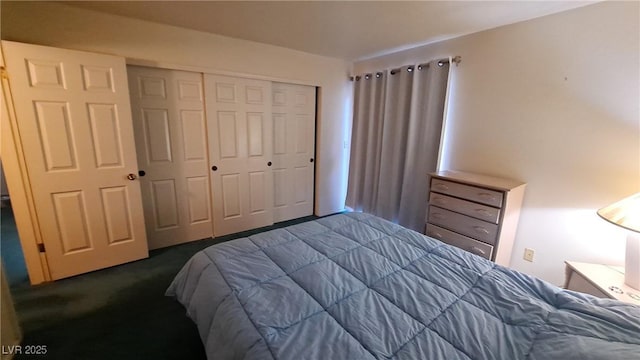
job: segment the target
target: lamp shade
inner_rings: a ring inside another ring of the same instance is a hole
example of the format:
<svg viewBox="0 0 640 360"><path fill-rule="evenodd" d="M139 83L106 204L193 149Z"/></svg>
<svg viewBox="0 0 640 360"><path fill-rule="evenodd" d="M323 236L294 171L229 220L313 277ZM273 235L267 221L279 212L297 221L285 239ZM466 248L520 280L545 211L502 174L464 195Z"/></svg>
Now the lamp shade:
<svg viewBox="0 0 640 360"><path fill-rule="evenodd" d="M610 205L598 210L598 215L604 219L616 225L635 232L640 232L640 193L635 194L630 196Z"/></svg>

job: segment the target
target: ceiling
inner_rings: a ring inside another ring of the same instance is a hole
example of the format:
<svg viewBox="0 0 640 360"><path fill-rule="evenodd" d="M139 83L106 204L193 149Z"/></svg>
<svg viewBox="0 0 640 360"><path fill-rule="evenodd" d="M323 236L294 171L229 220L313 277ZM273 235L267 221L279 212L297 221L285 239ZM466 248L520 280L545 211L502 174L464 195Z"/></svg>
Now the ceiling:
<svg viewBox="0 0 640 360"><path fill-rule="evenodd" d="M596 2L595 1L413 1L249 1L67 1L63 2L72 6L227 36L285 47L311 53L349 60L359 60L505 25L576 8Z"/></svg>

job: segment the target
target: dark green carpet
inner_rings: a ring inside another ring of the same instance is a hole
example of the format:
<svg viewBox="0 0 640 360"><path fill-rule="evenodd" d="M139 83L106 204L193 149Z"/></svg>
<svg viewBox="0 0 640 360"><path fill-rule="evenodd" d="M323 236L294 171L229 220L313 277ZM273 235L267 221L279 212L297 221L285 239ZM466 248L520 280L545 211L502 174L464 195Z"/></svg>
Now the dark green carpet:
<svg viewBox="0 0 640 360"><path fill-rule="evenodd" d="M3 201L3 206L0 210L0 253L7 280L10 286L17 285L23 283L28 283L28 276L20 242L18 237L17 230L12 210L8 201Z"/></svg>
<svg viewBox="0 0 640 360"><path fill-rule="evenodd" d="M45 358L55 359L207 359L195 325L185 316L185 309L172 298L164 297L164 292L176 274L188 259L199 250L214 244L271 229L311 220L316 218L312 216L278 224L273 226L214 239L209 239L152 251L147 259L55 282L32 287L25 283L12 287L12 293L23 332L23 345L47 345L47 356L19 356L15 359Z"/></svg>

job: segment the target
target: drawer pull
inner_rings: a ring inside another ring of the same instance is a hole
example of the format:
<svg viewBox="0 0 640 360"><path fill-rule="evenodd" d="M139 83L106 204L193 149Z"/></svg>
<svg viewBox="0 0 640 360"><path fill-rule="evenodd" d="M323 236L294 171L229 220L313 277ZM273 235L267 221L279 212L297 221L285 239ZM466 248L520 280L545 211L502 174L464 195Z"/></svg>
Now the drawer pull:
<svg viewBox="0 0 640 360"><path fill-rule="evenodd" d="M475 212L479 214L479 215L486 216L491 216L491 214L488 210L484 209L475 209Z"/></svg>
<svg viewBox="0 0 640 360"><path fill-rule="evenodd" d="M478 193L477 196L486 200L496 201L497 199L494 195L487 193Z"/></svg>
<svg viewBox="0 0 640 360"><path fill-rule="evenodd" d="M470 252L475 254L478 255L484 255L487 253L481 249L477 247L473 246L470 248Z"/></svg>
<svg viewBox="0 0 640 360"><path fill-rule="evenodd" d="M437 232L436 232L432 234L434 235L433 236L437 238L441 238L443 237L442 234L441 234Z"/></svg>
<svg viewBox="0 0 640 360"><path fill-rule="evenodd" d="M445 199L441 198L434 198L433 203L437 205L446 205L447 203L447 201Z"/></svg>
<svg viewBox="0 0 640 360"><path fill-rule="evenodd" d="M479 226L473 226L473 228L476 232L485 234L489 234L489 232L486 228Z"/></svg>
<svg viewBox="0 0 640 360"><path fill-rule="evenodd" d="M437 219L442 219L446 218L446 216L440 213L433 213L432 216Z"/></svg>
<svg viewBox="0 0 640 360"><path fill-rule="evenodd" d="M434 187L439 189L442 190L449 190L449 187L447 185L440 183L436 183L434 186Z"/></svg>

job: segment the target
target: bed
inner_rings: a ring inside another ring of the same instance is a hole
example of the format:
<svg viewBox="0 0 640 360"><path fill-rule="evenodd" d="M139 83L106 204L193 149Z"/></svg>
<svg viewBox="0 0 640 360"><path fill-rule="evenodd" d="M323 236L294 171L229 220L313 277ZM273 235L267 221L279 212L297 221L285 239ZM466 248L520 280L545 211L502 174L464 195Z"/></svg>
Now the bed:
<svg viewBox="0 0 640 360"><path fill-rule="evenodd" d="M560 289L543 281L509 269L374 216L361 213L348 213L328 217L211 246L193 256L177 275L166 294L174 297L187 309L187 314L196 324L209 359L507 359L640 359L640 307Z"/></svg>

